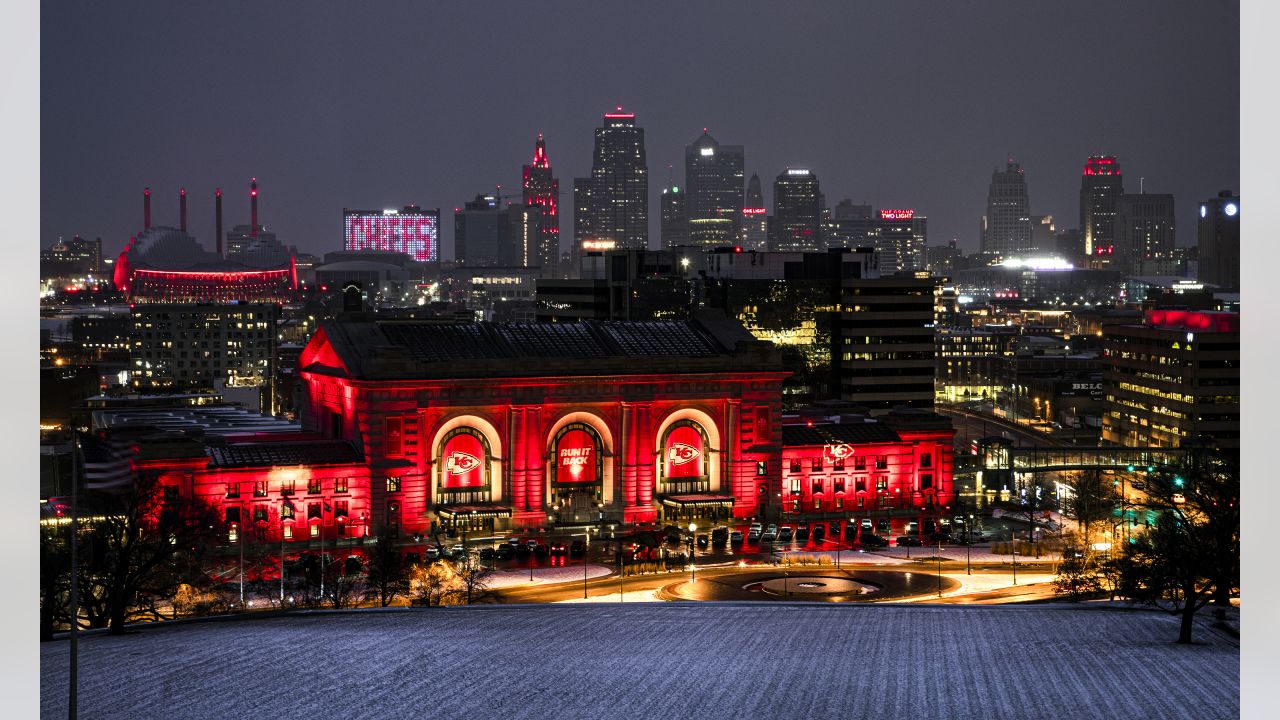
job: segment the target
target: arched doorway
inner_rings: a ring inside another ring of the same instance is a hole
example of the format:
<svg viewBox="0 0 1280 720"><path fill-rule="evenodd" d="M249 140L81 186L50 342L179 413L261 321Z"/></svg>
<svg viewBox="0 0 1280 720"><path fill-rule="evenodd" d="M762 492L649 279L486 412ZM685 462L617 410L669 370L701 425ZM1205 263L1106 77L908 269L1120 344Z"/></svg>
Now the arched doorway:
<svg viewBox="0 0 1280 720"><path fill-rule="evenodd" d="M726 520L731 514L733 502L732 496L713 494L711 454L713 450L706 428L698 422L690 419L678 419L667 426L660 439L658 491L662 501L664 519L668 521L680 521L688 519L701 519L714 522Z"/></svg>
<svg viewBox="0 0 1280 720"><path fill-rule="evenodd" d="M551 487L550 503L558 523L593 523L598 521L604 504L604 444L597 429L585 422L570 422L559 429L554 436L551 445L550 483Z"/></svg>

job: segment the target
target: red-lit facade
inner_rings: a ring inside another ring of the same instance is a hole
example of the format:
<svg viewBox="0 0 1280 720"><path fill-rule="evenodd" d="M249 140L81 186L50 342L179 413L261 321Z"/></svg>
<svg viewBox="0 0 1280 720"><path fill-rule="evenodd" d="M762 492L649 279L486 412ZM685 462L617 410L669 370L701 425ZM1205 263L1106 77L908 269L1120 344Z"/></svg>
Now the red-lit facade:
<svg viewBox="0 0 1280 720"><path fill-rule="evenodd" d="M891 429L881 426L879 439L859 437L859 425L828 424L801 428L783 428L787 442L782 449L781 506L784 519L869 517L878 513L910 514L910 510L918 510L922 516L935 515L955 501L953 444L954 430L950 428ZM815 442L815 435L827 435L826 442Z"/></svg>
<svg viewBox="0 0 1280 720"><path fill-rule="evenodd" d="M123 291L129 299L171 303L198 303L239 301L258 302L282 302L290 299L297 288L296 271L291 257L290 267L268 270L220 271L178 271L143 269L128 270L127 259L122 256L117 267L117 278L125 271L126 280L117 279L117 287Z"/></svg>
<svg viewBox="0 0 1280 720"><path fill-rule="evenodd" d="M257 439L208 449L206 455L147 461L162 483L218 504L228 525L273 542L360 536L389 528L399 536L426 535L443 526L485 531L610 523L645 524L704 518L713 521L747 520L852 519L884 509L933 516L953 502L952 429L945 421L905 426L884 422L784 426L781 409L783 371L773 345L753 340L745 331L705 330L697 320L684 323L611 323L429 326L424 324L343 320L322 324L298 360L304 391L301 439ZM541 357L497 358L517 340L538 347ZM566 354L547 358L551 338L567 340Z"/></svg>
<svg viewBox="0 0 1280 720"><path fill-rule="evenodd" d="M702 502L699 513L723 518L759 516L778 477L782 372L770 347L744 337L748 349L693 358L667 357L526 358L518 362L478 359L376 368L356 345L366 331L336 323L322 327L299 359L304 388L303 429L330 439L350 440L362 449L370 480L369 496L376 524L383 516L410 532L425 532L436 522L501 528L599 522L643 523L683 515L683 502L663 503L672 495L713 501L710 511ZM440 329L416 328L390 336L412 349L419 340L432 348L449 342ZM539 337L552 332L544 326L519 326Z"/></svg>

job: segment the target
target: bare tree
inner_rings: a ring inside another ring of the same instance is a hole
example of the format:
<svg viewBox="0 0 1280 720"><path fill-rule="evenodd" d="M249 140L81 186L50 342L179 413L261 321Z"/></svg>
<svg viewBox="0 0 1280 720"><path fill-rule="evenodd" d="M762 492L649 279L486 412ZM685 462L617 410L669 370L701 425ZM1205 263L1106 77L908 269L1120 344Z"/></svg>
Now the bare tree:
<svg viewBox="0 0 1280 720"><path fill-rule="evenodd" d="M421 602L429 607L441 605L449 591L454 578L453 570L444 563L429 563L425 564L415 564L410 571L410 595L416 600Z"/></svg>
<svg viewBox="0 0 1280 720"><path fill-rule="evenodd" d="M410 567L406 562L402 553L392 537L384 533L378 536L375 543L368 556L368 574L366 590L366 598L377 601L382 608L390 605L396 598L408 595L410 587Z"/></svg>
<svg viewBox="0 0 1280 720"><path fill-rule="evenodd" d="M104 615L110 634L122 634L126 623L142 619L160 619L162 607L170 602L180 584L185 583L207 587L208 580L203 571L204 562L223 531L221 518L212 505L198 498L185 497L164 489L156 478L144 474L136 476L130 486L121 492L99 498L103 512L87 524L88 557L82 568L81 601L92 626Z"/></svg>
<svg viewBox="0 0 1280 720"><path fill-rule="evenodd" d="M329 561L326 569L326 594L336 609L353 608L364 595L364 564L358 556L354 555Z"/></svg>
<svg viewBox="0 0 1280 720"><path fill-rule="evenodd" d="M1194 445L1180 462L1157 470L1148 476L1145 506L1156 514L1156 524L1133 545L1125 557L1122 569L1122 591L1131 597L1161 606L1182 616L1178 642L1191 643L1195 612L1210 602L1219 602L1223 613L1239 580L1239 474L1234 458L1206 446Z"/></svg>
<svg viewBox="0 0 1280 720"><path fill-rule="evenodd" d="M494 572L478 560L478 554L470 550L455 562L455 572L467 605L472 604L473 600L478 598L487 590L489 580Z"/></svg>

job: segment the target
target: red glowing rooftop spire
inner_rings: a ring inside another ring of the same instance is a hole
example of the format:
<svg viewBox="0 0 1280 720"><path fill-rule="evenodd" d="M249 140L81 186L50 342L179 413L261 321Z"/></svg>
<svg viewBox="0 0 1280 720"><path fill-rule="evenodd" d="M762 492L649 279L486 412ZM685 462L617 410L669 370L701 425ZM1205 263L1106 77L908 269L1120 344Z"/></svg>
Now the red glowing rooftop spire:
<svg viewBox="0 0 1280 720"><path fill-rule="evenodd" d="M182 232L187 232L188 228L187 217L187 194L184 187L180 187L180 228Z"/></svg>
<svg viewBox="0 0 1280 720"><path fill-rule="evenodd" d="M1120 175L1121 173L1119 165L1115 156L1091 156L1087 161L1082 173L1083 176L1098 175Z"/></svg>
<svg viewBox="0 0 1280 720"><path fill-rule="evenodd" d="M144 230L151 228L150 195L149 187L144 187Z"/></svg>
<svg viewBox="0 0 1280 720"><path fill-rule="evenodd" d="M624 113L622 105L617 105L613 113L606 112L604 116L607 119L635 119L635 113Z"/></svg>
<svg viewBox="0 0 1280 720"><path fill-rule="evenodd" d="M545 142L543 135L539 132L535 146L535 153L532 164L533 167L544 168L550 167L549 160L546 153Z"/></svg>
<svg viewBox="0 0 1280 720"><path fill-rule="evenodd" d="M257 188L256 177L251 179L251 188L250 192L251 204L251 236L256 238L258 233L258 216L257 197L258 193Z"/></svg>

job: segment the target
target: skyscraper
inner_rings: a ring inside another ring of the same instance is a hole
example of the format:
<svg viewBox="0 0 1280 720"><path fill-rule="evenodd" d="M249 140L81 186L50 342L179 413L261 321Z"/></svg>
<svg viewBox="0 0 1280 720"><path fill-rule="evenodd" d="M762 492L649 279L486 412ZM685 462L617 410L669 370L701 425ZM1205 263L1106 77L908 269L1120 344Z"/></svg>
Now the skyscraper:
<svg viewBox="0 0 1280 720"><path fill-rule="evenodd" d="M590 242L614 243L619 248L648 248L648 180L643 129L636 126L634 113L625 113L619 106L614 112L604 114L602 126L596 129L593 162L590 178L575 178L575 238L580 252L583 243ZM587 225L585 230L579 230L576 226L585 215Z"/></svg>
<svg viewBox="0 0 1280 720"><path fill-rule="evenodd" d="M774 212L770 224L770 249L778 251L818 251L821 237L821 200L818 178L807 168L787 168L774 181Z"/></svg>
<svg viewBox="0 0 1280 720"><path fill-rule="evenodd" d="M536 142L533 163L523 166L523 205L540 213L540 229L536 245L538 250L531 263L542 267L545 274L555 274L559 260L559 222L558 213L559 191L558 180L554 177L546 151L544 139L540 132Z"/></svg>
<svg viewBox="0 0 1280 720"><path fill-rule="evenodd" d="M1225 288L1238 290L1240 286L1240 198L1228 190L1223 190L1217 197L1201 202L1199 210L1198 233L1199 277L1202 281L1219 285Z"/></svg>
<svg viewBox="0 0 1280 720"><path fill-rule="evenodd" d="M532 207L514 202L504 209L496 194L479 194L460 211L455 211L455 259L460 264L469 266L510 267L528 267L536 265L539 248L540 222L544 217L539 206Z"/></svg>
<svg viewBox="0 0 1280 720"><path fill-rule="evenodd" d="M1091 156L1083 168L1080 196L1080 230L1084 246L1084 253L1091 260L1100 256L1109 256L1114 253L1116 201L1124 193L1120 167L1114 156Z"/></svg>
<svg viewBox="0 0 1280 720"><path fill-rule="evenodd" d="M763 251L767 249L768 239L768 216L762 193L760 179L754 172L749 181L742 213L742 226L741 243L747 251Z"/></svg>
<svg viewBox="0 0 1280 720"><path fill-rule="evenodd" d="M742 146L721 145L704 130L704 134L685 148L685 205L689 226L689 239L691 244L709 247L735 245L738 241L743 204L744 151Z"/></svg>
<svg viewBox="0 0 1280 720"><path fill-rule="evenodd" d="M682 191L680 187L669 183L661 192L660 207L660 226L661 240L663 248L670 248L689 244L689 229L687 215L687 193Z"/></svg>
<svg viewBox="0 0 1280 720"><path fill-rule="evenodd" d="M985 229L982 239L981 252L1008 257L1029 254L1033 248L1032 228L1024 169L1010 158L1004 170L993 170L988 196Z"/></svg>
<svg viewBox="0 0 1280 720"><path fill-rule="evenodd" d="M1112 258L1112 267L1126 273L1139 275L1162 274L1154 272L1149 273L1142 268L1144 261L1170 260L1175 246L1174 199L1171 194L1143 194L1123 194L1116 200L1115 249Z"/></svg>

